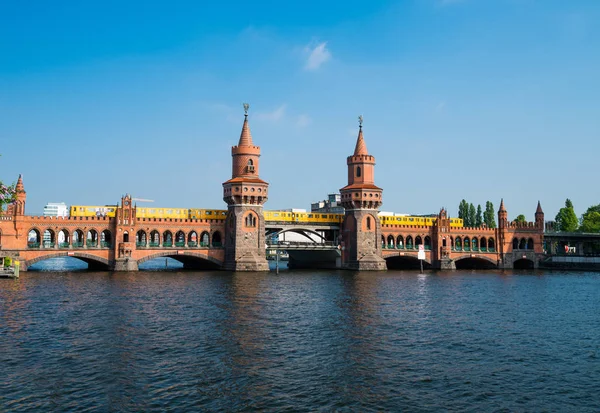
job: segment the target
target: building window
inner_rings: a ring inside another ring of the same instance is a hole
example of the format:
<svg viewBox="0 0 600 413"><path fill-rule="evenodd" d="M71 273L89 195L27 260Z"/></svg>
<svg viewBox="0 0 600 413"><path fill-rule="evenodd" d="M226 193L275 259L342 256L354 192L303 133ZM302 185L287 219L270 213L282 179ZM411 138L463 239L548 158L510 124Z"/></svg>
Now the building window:
<svg viewBox="0 0 600 413"><path fill-rule="evenodd" d="M367 217L367 221L366 222L367 226L367 230L371 230L371 218L369 217Z"/></svg>
<svg viewBox="0 0 600 413"><path fill-rule="evenodd" d="M359 165L356 169L356 175L357 177L361 177L361 168Z"/></svg>

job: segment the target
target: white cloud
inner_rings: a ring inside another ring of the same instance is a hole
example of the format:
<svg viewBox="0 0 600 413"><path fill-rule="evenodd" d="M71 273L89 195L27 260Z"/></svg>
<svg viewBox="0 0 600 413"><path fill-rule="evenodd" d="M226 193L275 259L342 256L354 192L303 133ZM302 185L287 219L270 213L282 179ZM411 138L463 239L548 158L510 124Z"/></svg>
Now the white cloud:
<svg viewBox="0 0 600 413"><path fill-rule="evenodd" d="M282 119L285 115L286 108L286 104L284 104L270 112L257 112L255 116L257 120L273 122L276 122Z"/></svg>
<svg viewBox="0 0 600 413"><path fill-rule="evenodd" d="M323 42L318 44L313 48L307 46L305 50L309 53L304 69L312 71L316 70L323 64L331 59L331 54L327 47L327 42Z"/></svg>
<svg viewBox="0 0 600 413"><path fill-rule="evenodd" d="M312 121L310 117L308 115L302 114L297 117L296 126L301 127L305 127L309 125Z"/></svg>

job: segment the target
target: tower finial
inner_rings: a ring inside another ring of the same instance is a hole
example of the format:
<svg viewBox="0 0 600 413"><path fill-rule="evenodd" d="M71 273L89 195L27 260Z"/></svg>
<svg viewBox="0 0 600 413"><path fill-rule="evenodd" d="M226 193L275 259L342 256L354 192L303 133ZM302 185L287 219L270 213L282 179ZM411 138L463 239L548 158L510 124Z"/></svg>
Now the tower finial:
<svg viewBox="0 0 600 413"><path fill-rule="evenodd" d="M359 126L359 128L362 128L363 119L363 115L362 114L358 116Z"/></svg>
<svg viewBox="0 0 600 413"><path fill-rule="evenodd" d="M244 113L245 111L245 116L249 115L248 114L248 110L250 106L248 103L243 103Z"/></svg>
<svg viewBox="0 0 600 413"><path fill-rule="evenodd" d="M359 122L359 131L356 145L354 153L354 156L359 155L368 155L368 153L366 145L363 136L362 126L363 120L363 116L359 114L358 118Z"/></svg>

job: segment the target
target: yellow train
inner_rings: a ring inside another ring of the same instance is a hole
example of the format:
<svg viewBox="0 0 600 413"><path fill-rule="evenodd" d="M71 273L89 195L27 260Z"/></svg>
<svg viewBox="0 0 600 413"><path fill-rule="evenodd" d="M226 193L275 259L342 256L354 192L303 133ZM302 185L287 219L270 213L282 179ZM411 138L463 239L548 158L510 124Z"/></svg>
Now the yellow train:
<svg viewBox="0 0 600 413"><path fill-rule="evenodd" d="M201 219L224 220L227 215L227 210L196 209L170 208L159 208L137 207L136 212L136 218L164 218L187 219ZM290 222L341 224L345 214L306 212L272 211L264 211L265 220L269 222L280 222L285 223ZM380 215L379 218L382 225L404 225L433 226L436 220L436 217L402 216ZM115 217L116 205L96 206L82 206L78 205L69 207L71 216L98 216ZM450 226L458 228L463 227L463 220L459 218L450 218Z"/></svg>
<svg viewBox="0 0 600 413"><path fill-rule="evenodd" d="M117 205L93 206L85 206L77 205L70 207L70 216L76 216L93 217L91 216L100 217L115 217Z"/></svg>
<svg viewBox="0 0 600 413"><path fill-rule="evenodd" d="M429 217L407 216L392 216L384 215L379 217L380 221L382 225L406 225L429 226L433 226L438 218L434 217ZM450 218L450 226L458 228L463 227L463 220L459 218Z"/></svg>

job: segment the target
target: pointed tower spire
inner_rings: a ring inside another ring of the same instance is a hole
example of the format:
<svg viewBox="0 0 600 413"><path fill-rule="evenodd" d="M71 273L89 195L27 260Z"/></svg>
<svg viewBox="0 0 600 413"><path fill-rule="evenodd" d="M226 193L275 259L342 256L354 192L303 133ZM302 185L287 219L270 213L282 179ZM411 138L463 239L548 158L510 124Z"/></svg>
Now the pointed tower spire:
<svg viewBox="0 0 600 413"><path fill-rule="evenodd" d="M238 146L253 146L253 142L248 122L248 114L249 104L244 102L243 106L244 106L245 116Z"/></svg>
<svg viewBox="0 0 600 413"><path fill-rule="evenodd" d="M363 137L362 127L363 119L362 115L358 116L359 122L359 131L356 145L354 153L354 156L361 155L368 155L366 144Z"/></svg>
<svg viewBox="0 0 600 413"><path fill-rule="evenodd" d="M537 210L536 208L536 213L543 213L543 210L542 210L540 201L538 199Z"/></svg>
<svg viewBox="0 0 600 413"><path fill-rule="evenodd" d="M499 211L506 211L503 201L503 198L501 198L501 203L499 209Z"/></svg>
<svg viewBox="0 0 600 413"><path fill-rule="evenodd" d="M22 178L22 174L19 174L18 180L15 189L16 191L20 192L24 191L24 187Z"/></svg>

